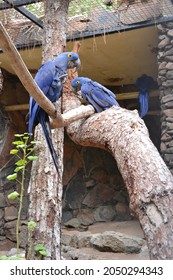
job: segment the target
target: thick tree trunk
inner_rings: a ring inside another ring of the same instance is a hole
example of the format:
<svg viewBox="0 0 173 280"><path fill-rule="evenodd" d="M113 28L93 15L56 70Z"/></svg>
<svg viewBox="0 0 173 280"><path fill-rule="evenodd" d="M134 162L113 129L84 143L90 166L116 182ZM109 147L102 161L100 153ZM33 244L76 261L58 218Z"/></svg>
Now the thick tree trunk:
<svg viewBox="0 0 173 280"><path fill-rule="evenodd" d="M133 214L138 217L144 232L148 245L151 259L173 259L173 237L172 233L173 223L173 177L149 137L148 131L143 121L136 111L129 111L124 108L113 107L101 113L97 113L86 119L82 119L71 124L67 128L68 134L75 143L85 146L92 146L99 147L108 151L113 155L117 163L129 193L130 201L130 207ZM63 102L64 112L79 106L80 106L79 100L71 94Z"/></svg>
<svg viewBox="0 0 173 280"><path fill-rule="evenodd" d="M33 164L29 190L30 188L30 199L29 220L37 221L37 229L34 238L34 243L42 243L46 248L48 254L46 258L49 259L60 259L60 245L61 227L60 229L62 207L61 203L62 197L62 184L63 162L64 129L62 128L52 131L53 144L57 152L59 161L58 163L60 171L60 178L57 174L51 157L40 126L38 126L35 131L35 140L40 141L41 144L39 148L39 159ZM62 52L66 43L66 29L67 15L69 0L60 0L56 1L50 0L45 2L44 37L43 50L42 54L44 62L58 55L58 53ZM61 107L61 102L59 101L59 107Z"/></svg>

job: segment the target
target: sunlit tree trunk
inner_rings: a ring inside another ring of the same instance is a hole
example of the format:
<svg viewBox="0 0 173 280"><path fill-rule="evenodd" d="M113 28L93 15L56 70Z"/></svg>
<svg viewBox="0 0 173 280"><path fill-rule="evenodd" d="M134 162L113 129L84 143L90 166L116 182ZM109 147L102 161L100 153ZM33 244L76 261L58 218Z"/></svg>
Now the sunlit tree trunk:
<svg viewBox="0 0 173 280"><path fill-rule="evenodd" d="M52 133L53 143L58 155L59 161L58 163L60 172L60 178L58 175L52 162L52 160L40 126L37 126L35 133L35 140L40 141L39 150L39 159L33 164L29 189L30 189L30 199L29 220L34 220L37 224L37 228L34 237L34 243L41 243L47 248L47 259L60 259L60 245L61 227L60 229L62 207L61 203L62 197L62 184L63 162L64 129L62 128L53 130ZM66 43L66 29L67 15L69 0L60 0L56 1L50 0L45 2L44 36L42 56L42 61L44 62L56 56L63 51ZM61 101L58 101L59 107L61 109Z"/></svg>

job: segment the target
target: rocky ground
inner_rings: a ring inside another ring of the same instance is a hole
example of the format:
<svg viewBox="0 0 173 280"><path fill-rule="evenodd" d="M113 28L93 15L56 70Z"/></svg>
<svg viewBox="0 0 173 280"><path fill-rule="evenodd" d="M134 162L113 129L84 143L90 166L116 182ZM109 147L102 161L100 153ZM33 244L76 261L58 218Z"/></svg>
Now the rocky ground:
<svg viewBox="0 0 173 280"><path fill-rule="evenodd" d="M115 222L101 223L97 223L88 227L87 230L78 229L80 230L73 229L63 228L62 233L62 257L65 259L81 260L102 259L108 259L113 260L119 259L126 260L145 259L149 259L148 251L142 230L141 230L139 222L134 220L132 221ZM12 255L15 250L10 250L15 247L15 244L9 240L0 241L0 255Z"/></svg>

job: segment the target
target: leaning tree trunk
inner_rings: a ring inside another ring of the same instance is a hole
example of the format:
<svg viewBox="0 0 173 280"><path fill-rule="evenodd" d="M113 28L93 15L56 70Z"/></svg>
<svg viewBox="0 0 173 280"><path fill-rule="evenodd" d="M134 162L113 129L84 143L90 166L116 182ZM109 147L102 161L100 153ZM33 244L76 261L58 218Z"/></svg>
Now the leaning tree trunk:
<svg viewBox="0 0 173 280"><path fill-rule="evenodd" d="M62 207L61 203L62 197L62 184L63 162L63 152L64 132L64 128L57 129L52 132L53 143L59 159L58 164L60 172L60 178L57 174L51 157L40 126L38 126L35 131L35 140L40 141L41 145L39 145L39 159L33 164L29 188L30 190L30 199L29 220L34 220L37 224L37 229L34 235L34 243L41 243L47 248L47 259L60 259L60 241L61 227L60 229ZM59 1L50 0L45 2L44 36L44 39L42 57L44 62L56 56L63 51L66 43L66 29L67 15L69 0L57 0ZM61 102L59 102L59 106L61 107Z"/></svg>
<svg viewBox="0 0 173 280"><path fill-rule="evenodd" d="M148 131L143 121L136 111L129 111L125 109L117 107L113 107L101 113L97 113L91 116L87 119L82 119L71 124L67 128L68 134L73 141L79 145L99 147L108 151L114 156L127 188L130 199L130 207L133 214L137 216L143 229L147 241L151 259L173 259L173 236L172 232L173 226L173 177L149 137ZM68 94L68 98L64 98L64 112L80 106L80 102L75 96Z"/></svg>

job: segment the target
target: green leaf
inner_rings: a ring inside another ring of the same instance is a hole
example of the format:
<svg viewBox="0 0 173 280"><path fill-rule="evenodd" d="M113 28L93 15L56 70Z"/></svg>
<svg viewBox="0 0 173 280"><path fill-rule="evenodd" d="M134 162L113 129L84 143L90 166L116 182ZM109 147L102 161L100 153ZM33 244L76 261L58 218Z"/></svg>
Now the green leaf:
<svg viewBox="0 0 173 280"><path fill-rule="evenodd" d="M33 148L28 148L27 151L33 151L35 149Z"/></svg>
<svg viewBox="0 0 173 280"><path fill-rule="evenodd" d="M18 148L22 148L22 150L25 146L26 148L26 144L22 144L15 146Z"/></svg>
<svg viewBox="0 0 173 280"><path fill-rule="evenodd" d="M15 191L11 193L7 196L9 198L7 199L14 200L19 196L19 193L16 191Z"/></svg>
<svg viewBox="0 0 173 280"><path fill-rule="evenodd" d="M16 141L12 142L14 145L23 145L25 143L22 141Z"/></svg>
<svg viewBox="0 0 173 280"><path fill-rule="evenodd" d="M23 166L19 166L15 168L14 172L17 172L23 169L25 167Z"/></svg>
<svg viewBox="0 0 173 280"><path fill-rule="evenodd" d="M24 136L23 139L28 140L29 138L29 136Z"/></svg>
<svg viewBox="0 0 173 280"><path fill-rule="evenodd" d="M36 227L37 226L36 222L32 221L29 221L27 225L28 225L28 229L31 231L33 231Z"/></svg>
<svg viewBox="0 0 173 280"><path fill-rule="evenodd" d="M38 159L38 156L29 156L27 157L30 161L34 161Z"/></svg>
<svg viewBox="0 0 173 280"><path fill-rule="evenodd" d="M20 160L15 163L15 165L20 166L25 166L27 162L26 160L21 160L23 159Z"/></svg>
<svg viewBox="0 0 173 280"><path fill-rule="evenodd" d="M42 251L46 251L46 249L43 244L38 243L38 245L37 243L34 247L34 250L37 252Z"/></svg>
<svg viewBox="0 0 173 280"><path fill-rule="evenodd" d="M10 152L10 154L15 154L19 151L16 149L12 149Z"/></svg>
<svg viewBox="0 0 173 280"><path fill-rule="evenodd" d="M47 254L46 250L39 250L39 254L41 254L43 256L47 256Z"/></svg>
<svg viewBox="0 0 173 280"><path fill-rule="evenodd" d="M0 256L0 260L9 260L9 257L8 257L4 255L2 256Z"/></svg>
<svg viewBox="0 0 173 280"><path fill-rule="evenodd" d="M23 134L14 134L15 137L23 137L25 135Z"/></svg>
<svg viewBox="0 0 173 280"><path fill-rule="evenodd" d="M13 174L7 176L7 180L11 180L9 181L14 180L17 178L17 173L13 173Z"/></svg>

